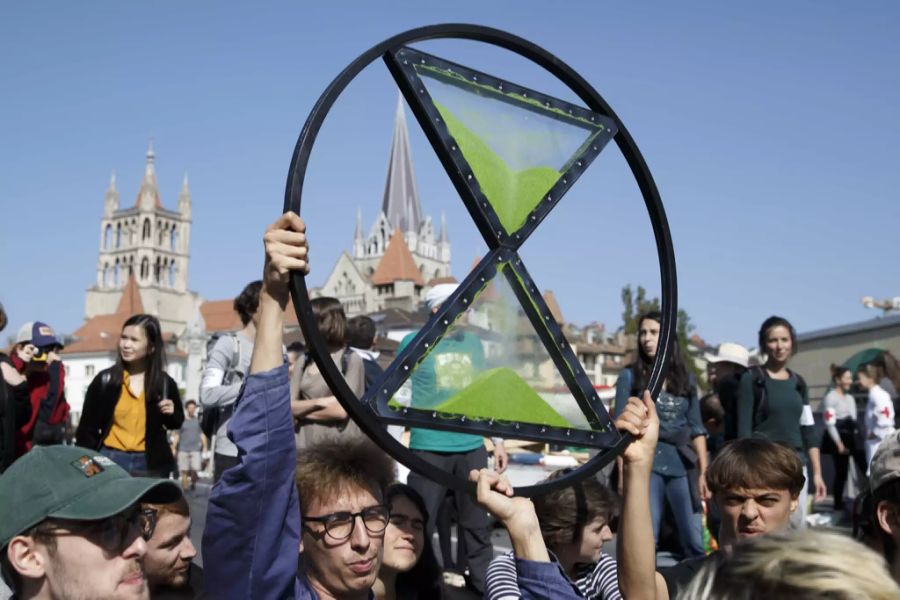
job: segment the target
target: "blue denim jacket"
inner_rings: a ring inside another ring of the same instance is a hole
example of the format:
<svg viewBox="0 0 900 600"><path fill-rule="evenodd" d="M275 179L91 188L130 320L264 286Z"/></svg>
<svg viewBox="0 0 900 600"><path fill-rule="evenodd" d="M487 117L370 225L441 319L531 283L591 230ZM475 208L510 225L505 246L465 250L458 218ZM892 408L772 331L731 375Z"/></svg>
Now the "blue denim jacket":
<svg viewBox="0 0 900 600"><path fill-rule="evenodd" d="M687 474L687 470L676 446L663 440L667 436L672 436L684 432L689 440L706 434L699 408L699 401L696 391L687 397L677 396L663 390L655 402L660 422L660 441L657 446L653 469L655 473L668 476L683 476ZM616 410L619 411L627 402L633 383L633 371L629 368L620 372L616 385Z"/></svg>
<svg viewBox="0 0 900 600"><path fill-rule="evenodd" d="M202 545L206 587L209 597L220 599L280 599L311 600L319 598L306 579L297 576L298 553L300 544L301 512L294 476L296 464L296 450L290 406L290 390L287 365L249 376L237 401L237 407L229 424L228 436L238 448L240 464L225 472L211 493ZM580 597L557 564L519 560L518 564L519 584L525 599L572 599Z"/></svg>

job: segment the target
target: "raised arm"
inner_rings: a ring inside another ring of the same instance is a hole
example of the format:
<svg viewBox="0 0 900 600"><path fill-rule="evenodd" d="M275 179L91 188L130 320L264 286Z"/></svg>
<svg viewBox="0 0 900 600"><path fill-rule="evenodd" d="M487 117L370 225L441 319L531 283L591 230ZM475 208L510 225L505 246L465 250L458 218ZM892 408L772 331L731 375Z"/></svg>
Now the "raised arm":
<svg viewBox="0 0 900 600"><path fill-rule="evenodd" d="M303 223L296 214L286 213L267 231L265 237L266 259L260 302L260 317L248 378L239 397L229 430L229 437L238 448L240 465L226 472L211 493L203 542L206 584L210 597L231 599L297 597L296 571L300 540L300 507L294 479L296 453L290 408L289 380L282 353L283 314L289 297L287 283L291 269L306 272L306 242Z"/></svg>
<svg viewBox="0 0 900 600"><path fill-rule="evenodd" d="M480 505L501 521L508 531L514 552L518 586L521 599L548 600L563 600L583 598L575 586L566 576L558 563L552 562L540 531L540 526L531 501L525 498L513 497L513 489L506 477L488 469L472 470L469 479L476 482L477 499Z"/></svg>
<svg viewBox="0 0 900 600"><path fill-rule="evenodd" d="M621 410L615 423L618 430L631 434L635 439L624 452L624 500L617 541L619 589L623 597L633 600L665 600L669 598L668 589L662 577L656 570L655 542L651 523L650 494L650 480L659 432L659 422L654 402L646 390L642 399L632 397Z"/></svg>

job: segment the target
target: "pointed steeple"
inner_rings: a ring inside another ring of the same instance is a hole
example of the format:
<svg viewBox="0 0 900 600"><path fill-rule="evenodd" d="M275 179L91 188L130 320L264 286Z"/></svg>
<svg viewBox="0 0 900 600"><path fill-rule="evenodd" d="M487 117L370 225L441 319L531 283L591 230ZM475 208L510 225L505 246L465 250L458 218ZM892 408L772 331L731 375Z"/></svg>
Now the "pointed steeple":
<svg viewBox="0 0 900 600"><path fill-rule="evenodd" d="M359 206L357 210L356 227L354 236L354 240L362 240L363 236L362 214L361 209Z"/></svg>
<svg viewBox="0 0 900 600"><path fill-rule="evenodd" d="M417 232L421 221L421 209L417 192L410 150L409 137L406 122L402 96L398 95L392 144L382 209L395 230L406 232Z"/></svg>
<svg viewBox="0 0 900 600"><path fill-rule="evenodd" d="M191 211L191 199L189 187L188 176L186 172L185 172L182 185L178 199L178 209L181 214L186 217L190 217Z"/></svg>
<svg viewBox="0 0 900 600"><path fill-rule="evenodd" d="M447 227L446 222L446 216L444 210L441 213L441 219L439 237L439 243L445 244L448 243Z"/></svg>
<svg viewBox="0 0 900 600"><path fill-rule="evenodd" d="M135 205L145 210L150 210L161 207L161 203L158 190L155 174L155 155L151 139L146 155L145 173Z"/></svg>
<svg viewBox="0 0 900 600"><path fill-rule="evenodd" d="M105 214L107 217L111 217L115 211L119 210L119 195L116 186L116 175L114 170L111 175L109 186L106 192L105 199Z"/></svg>

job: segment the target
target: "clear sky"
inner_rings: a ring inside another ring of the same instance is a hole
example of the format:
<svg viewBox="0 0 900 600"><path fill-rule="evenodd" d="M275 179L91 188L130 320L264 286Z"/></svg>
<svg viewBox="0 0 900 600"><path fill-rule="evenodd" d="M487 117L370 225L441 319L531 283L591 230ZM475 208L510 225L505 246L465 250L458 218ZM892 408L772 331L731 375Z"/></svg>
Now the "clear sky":
<svg viewBox="0 0 900 600"><path fill-rule="evenodd" d="M656 178L670 219L679 271L680 300L708 342L735 340L752 346L758 324L772 312L788 317L802 331L875 317L858 299L900 295L898 256L900 165L900 7L895 3L760 2L738 6L733 3L489 2L436 2L50 2L4 3L0 18L0 297L10 316L9 335L25 320L41 319L68 333L83 321L85 289L95 282L100 220L110 172L116 171L122 206L131 206L138 191L148 140L154 138L158 179L164 205L174 209L183 173L190 174L193 210L189 287L210 300L230 297L260 273L262 229L280 213L291 152L307 114L328 82L359 53L390 35L415 26L443 22L471 22L502 28L538 43L580 72L611 104L635 138ZM596 319L614 329L620 322L619 289L629 281L657 292L659 283L646 211L616 149L610 146L522 250L536 283L555 292L566 318L582 324ZM327 121L313 153L302 213L310 225L314 284L320 283L342 249L350 249L357 206L368 230L381 203L397 90L383 65L375 62L347 91ZM455 274L461 278L484 248L411 114L409 125L423 212L438 221L441 210L447 213ZM570 100L574 96L531 64L470 42L422 44L422 49Z"/></svg>

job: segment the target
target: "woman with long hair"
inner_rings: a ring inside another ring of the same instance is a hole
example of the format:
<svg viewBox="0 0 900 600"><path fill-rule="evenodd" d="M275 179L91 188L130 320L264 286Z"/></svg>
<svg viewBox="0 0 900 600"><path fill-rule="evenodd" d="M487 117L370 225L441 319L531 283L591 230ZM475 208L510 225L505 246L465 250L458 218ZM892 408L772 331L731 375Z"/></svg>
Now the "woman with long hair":
<svg viewBox="0 0 900 600"><path fill-rule="evenodd" d="M865 443L866 463L869 464L882 441L895 431L894 408L893 402L888 392L883 389L879 383L879 373L873 365L867 363L859 367L857 371L857 379L860 386L867 391L868 397L865 415L866 436Z"/></svg>
<svg viewBox="0 0 900 600"><path fill-rule="evenodd" d="M820 453L812 411L809 403L807 386L802 377L789 369L786 365L798 348L795 331L790 322L780 316L771 316L762 323L758 333L759 349L765 354L766 360L763 366L752 367L742 377L739 384L737 429L739 437L759 437L786 444L797 452L804 466L804 473L808 481L811 467L815 489L815 500L820 501L826 496L827 490L821 471ZM804 485L799 500L799 508L792 514L792 523L798 527L803 527L807 509L808 489Z"/></svg>
<svg viewBox="0 0 900 600"><path fill-rule="evenodd" d="M555 556L561 568L583 597L589 600L620 600L615 557L603 553L603 544L613 538L619 503L615 494L592 477L577 484L535 498L533 502L542 537L546 546ZM494 558L488 569L484 597L488 600L497 600L521 597L514 553L510 552ZM569 468L552 472L547 481L552 481L568 473Z"/></svg>
<svg viewBox="0 0 900 600"><path fill-rule="evenodd" d="M97 450L121 466L133 475L154 475L164 477L173 469L175 463L168 440L167 430L178 430L185 419L177 384L165 371L165 351L159 320L152 315L136 314L124 322L119 342L117 362L114 366L102 371L93 379L85 395L83 410L76 434L76 445Z"/></svg>
<svg viewBox="0 0 900 600"><path fill-rule="evenodd" d="M390 485L385 492L385 502L390 508L390 520L384 534L382 563L373 590L377 600L428 600L441 598L441 570L437 562L431 542L425 534L428 515L423 498L410 486L398 482Z"/></svg>
<svg viewBox="0 0 900 600"><path fill-rule="evenodd" d="M856 400L850 392L853 382L852 374L849 368L832 364L831 369L833 387L826 395L823 402L824 408L823 416L826 429L821 446L821 451L832 455L835 469L833 486L834 506L835 510L843 510L843 495L849 468L851 456L857 467L860 477L864 477L866 472L866 463L864 454L857 442L859 435Z"/></svg>
<svg viewBox="0 0 900 600"><path fill-rule="evenodd" d="M364 436L357 425L350 420L347 413L332 392L311 356L307 352L295 365L291 379L291 409L298 427L298 448L303 448L338 435ZM340 301L331 297L319 297L311 301L311 308L317 320L319 331L327 344L331 358L340 371L350 388L359 398L365 392L364 369L361 357L346 346L347 319Z"/></svg>
<svg viewBox="0 0 900 600"><path fill-rule="evenodd" d="M660 437L656 452L651 481L651 509L654 538L657 542L665 506L669 506L673 515L680 544L685 557L703 556L704 552L701 511L703 498L707 495L705 477L707 462L706 432L701 417L696 381L689 373L676 343L663 387L656 401L660 422ZM616 387L616 407L624 407L630 395L640 397L647 386L658 348L661 318L661 313L654 311L640 316L639 323L637 357L633 363L619 375Z"/></svg>

